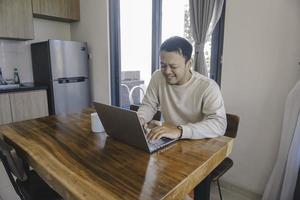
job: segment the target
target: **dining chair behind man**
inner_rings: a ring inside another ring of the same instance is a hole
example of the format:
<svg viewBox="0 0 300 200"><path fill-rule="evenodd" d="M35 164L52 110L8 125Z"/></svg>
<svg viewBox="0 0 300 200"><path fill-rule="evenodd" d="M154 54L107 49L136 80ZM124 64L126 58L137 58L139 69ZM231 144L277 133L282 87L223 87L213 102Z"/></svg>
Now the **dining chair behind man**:
<svg viewBox="0 0 300 200"><path fill-rule="evenodd" d="M16 150L9 145L2 139L0 137L0 157L2 161L3 165L12 184L16 192L22 200L62 200L63 198L45 183L34 170L30 170L21 157L17 154Z"/></svg>
<svg viewBox="0 0 300 200"><path fill-rule="evenodd" d="M207 176L208 180L210 180L208 184L210 184L210 181L215 182L217 183L220 199L222 200L222 195L219 180L233 165L233 160L228 157L227 157ZM224 135L228 137L235 138L236 138L239 124L240 119L239 116L227 113L226 115L227 121L227 126L226 131ZM194 190L194 194L196 198L193 199L202 199L199 197L203 194L199 194L203 191L197 191L197 186Z"/></svg>
<svg viewBox="0 0 300 200"><path fill-rule="evenodd" d="M222 200L222 195L219 180L233 165L233 160L228 157L226 157L211 173L210 176L211 174L212 181L217 183L219 192L220 198ZM235 138L237 134L239 123L240 118L236 115L230 114L226 114L227 120L227 126L226 131L224 135L228 137Z"/></svg>

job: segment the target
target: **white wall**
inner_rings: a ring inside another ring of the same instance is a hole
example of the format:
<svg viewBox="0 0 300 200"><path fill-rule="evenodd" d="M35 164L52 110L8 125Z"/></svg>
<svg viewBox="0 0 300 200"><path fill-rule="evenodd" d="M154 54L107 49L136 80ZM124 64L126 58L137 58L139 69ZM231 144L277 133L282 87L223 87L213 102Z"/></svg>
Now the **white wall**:
<svg viewBox="0 0 300 200"><path fill-rule="evenodd" d="M85 41L88 43L89 52L91 56L90 63L91 70L90 71L92 95L92 100L105 103L110 103L110 80L109 47L109 37L108 14L108 0L80 0L80 22L74 23L71 24L71 36L72 40Z"/></svg>
<svg viewBox="0 0 300 200"><path fill-rule="evenodd" d="M283 116L285 99L289 91L295 83L300 77L300 68L298 64L300 60L300 0L254 0L250 1L228 0L226 10L224 44L224 57L222 73L222 91L227 111L239 115L241 120L237 138L234 145L232 155L234 162L234 166L225 176L225 181L259 194L262 194L276 159L279 145L281 130L281 123Z"/></svg>

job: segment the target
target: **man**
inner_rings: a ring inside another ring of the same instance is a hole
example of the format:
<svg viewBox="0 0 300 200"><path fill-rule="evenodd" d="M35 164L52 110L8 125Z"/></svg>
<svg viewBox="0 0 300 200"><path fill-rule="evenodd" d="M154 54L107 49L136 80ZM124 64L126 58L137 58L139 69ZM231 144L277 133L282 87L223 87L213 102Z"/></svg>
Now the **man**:
<svg viewBox="0 0 300 200"><path fill-rule="evenodd" d="M165 123L161 126L155 126L147 136L149 140L156 140L163 137L172 138L200 139L205 138L213 138L224 134L226 127L226 115L223 100L218 85L212 80L196 72L191 69L192 63L191 57L192 51L192 45L186 39L176 36L168 39L161 45L160 50L161 69L154 72L148 87L141 106L138 111L138 116L143 124L148 123L160 107Z"/></svg>

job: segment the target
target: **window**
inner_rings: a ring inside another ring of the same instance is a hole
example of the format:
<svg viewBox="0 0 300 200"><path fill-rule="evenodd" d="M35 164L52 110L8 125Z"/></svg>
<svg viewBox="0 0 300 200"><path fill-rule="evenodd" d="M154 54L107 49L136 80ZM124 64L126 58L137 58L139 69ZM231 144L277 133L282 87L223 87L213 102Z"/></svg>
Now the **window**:
<svg viewBox="0 0 300 200"><path fill-rule="evenodd" d="M158 68L159 60L159 47L162 41L172 36L176 35L184 37L194 44L191 34L189 14L189 0L115 0L110 2L110 8L111 68L112 104L126 108L132 103L136 104L140 103L148 85L151 77L152 72ZM223 28L222 24L217 26L212 36L205 45L205 53L208 70L211 78L218 80L218 75L220 75L220 67L219 58L222 54L221 49L223 41Z"/></svg>
<svg viewBox="0 0 300 200"><path fill-rule="evenodd" d="M130 104L139 104L148 85L151 77L151 50L152 28L152 0L120 0L120 34L121 50L120 54L121 60L120 67L121 71L120 106L125 108L129 108Z"/></svg>

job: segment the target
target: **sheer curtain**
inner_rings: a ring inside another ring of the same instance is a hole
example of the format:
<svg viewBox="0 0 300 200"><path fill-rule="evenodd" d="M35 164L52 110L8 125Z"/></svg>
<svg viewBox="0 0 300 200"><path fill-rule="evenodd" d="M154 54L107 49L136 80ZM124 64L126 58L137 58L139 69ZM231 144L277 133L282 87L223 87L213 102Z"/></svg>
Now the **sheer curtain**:
<svg viewBox="0 0 300 200"><path fill-rule="evenodd" d="M207 39L212 33L221 15L223 6L224 0L189 0L190 8L190 15L192 34L195 43L194 50L195 48L194 66L195 70L202 74L206 76L208 75L207 69L205 61L204 50L204 46Z"/></svg>
<svg viewBox="0 0 300 200"><path fill-rule="evenodd" d="M284 116L282 125L280 146L277 159L274 167L265 189L262 200L292 200L296 186L299 167L300 167L300 100L300 80L294 87L290 92L286 100Z"/></svg>

